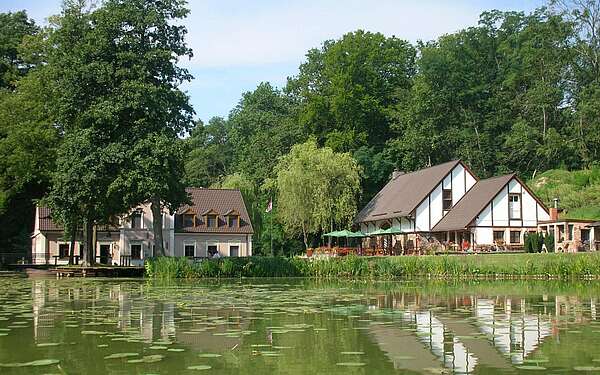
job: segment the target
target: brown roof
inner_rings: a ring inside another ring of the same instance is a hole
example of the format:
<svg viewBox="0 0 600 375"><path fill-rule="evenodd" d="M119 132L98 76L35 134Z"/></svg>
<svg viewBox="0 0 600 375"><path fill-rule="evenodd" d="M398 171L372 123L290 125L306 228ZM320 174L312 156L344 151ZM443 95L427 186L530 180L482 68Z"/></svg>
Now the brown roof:
<svg viewBox="0 0 600 375"><path fill-rule="evenodd" d="M432 232L455 230L460 230L465 229L506 185L509 181L515 177L515 174L509 174L478 181L462 198L433 228Z"/></svg>
<svg viewBox="0 0 600 375"><path fill-rule="evenodd" d="M51 212L50 208L39 206L39 229L42 231L63 231L62 225L59 225L54 222L51 217Z"/></svg>
<svg viewBox="0 0 600 375"><path fill-rule="evenodd" d="M425 199L444 178L449 173L459 164L462 164L458 159L431 167L400 175L390 180L368 204L358 213L355 222L362 222L386 219L394 217L404 217L410 215L413 210Z"/></svg>
<svg viewBox="0 0 600 375"><path fill-rule="evenodd" d="M177 232L192 233L238 233L249 234L253 233L252 225L240 190L230 189L187 188L186 190L190 195L193 205L185 205L179 208L175 217L175 227ZM212 211L217 214L218 226L214 227L206 227L204 222L205 217L198 215L194 227L183 227L182 222L181 215L191 208L194 212L201 213L208 213ZM226 216L233 211L239 213L240 217L240 227L235 227L231 228L227 225Z"/></svg>

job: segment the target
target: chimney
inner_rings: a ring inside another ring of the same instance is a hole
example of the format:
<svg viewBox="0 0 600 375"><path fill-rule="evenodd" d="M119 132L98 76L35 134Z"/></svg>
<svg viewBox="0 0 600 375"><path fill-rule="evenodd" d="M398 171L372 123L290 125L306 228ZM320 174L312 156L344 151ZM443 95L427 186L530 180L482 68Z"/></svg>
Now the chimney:
<svg viewBox="0 0 600 375"><path fill-rule="evenodd" d="M391 179L393 180L402 175L406 173L397 169L394 169L394 171L392 173Z"/></svg>
<svg viewBox="0 0 600 375"><path fill-rule="evenodd" d="M558 198L554 198L553 201L553 206L554 207L550 208L550 220L553 221L558 221L559 217L559 207L558 209L559 200Z"/></svg>

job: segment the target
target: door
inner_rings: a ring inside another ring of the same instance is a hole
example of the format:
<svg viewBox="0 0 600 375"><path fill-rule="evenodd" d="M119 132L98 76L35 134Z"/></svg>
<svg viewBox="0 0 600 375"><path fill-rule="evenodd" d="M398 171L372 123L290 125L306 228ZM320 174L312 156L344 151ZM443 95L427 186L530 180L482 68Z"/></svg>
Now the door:
<svg viewBox="0 0 600 375"><path fill-rule="evenodd" d="M110 252L110 245L102 245L101 243L100 248L100 263L103 264L109 264Z"/></svg>

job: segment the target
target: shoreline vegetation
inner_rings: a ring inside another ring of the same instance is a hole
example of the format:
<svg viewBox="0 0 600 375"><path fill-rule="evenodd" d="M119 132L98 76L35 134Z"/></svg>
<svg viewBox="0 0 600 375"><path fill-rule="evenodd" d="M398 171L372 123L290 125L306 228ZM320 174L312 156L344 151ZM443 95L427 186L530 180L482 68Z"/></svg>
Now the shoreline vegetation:
<svg viewBox="0 0 600 375"><path fill-rule="evenodd" d="M501 254L453 256L449 255L437 256L358 257L352 256L314 259L277 257L255 257L208 259L197 262L190 262L187 258L161 257L149 259L145 263L145 276L154 279L191 279L256 277L260 278L301 277L329 279L338 278L348 278L386 280L406 278L465 279L473 278L494 279L517 279L521 278L542 279L600 279L600 253L578 253L572 254L553 253L549 254Z"/></svg>

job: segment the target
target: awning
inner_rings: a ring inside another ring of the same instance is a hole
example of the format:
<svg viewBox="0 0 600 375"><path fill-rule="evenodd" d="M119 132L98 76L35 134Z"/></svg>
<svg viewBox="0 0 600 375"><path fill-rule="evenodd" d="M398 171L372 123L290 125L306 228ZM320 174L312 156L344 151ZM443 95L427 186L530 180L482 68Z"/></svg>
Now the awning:
<svg viewBox="0 0 600 375"><path fill-rule="evenodd" d="M387 229L378 229L374 231L367 234L368 236L385 235L394 234L395 232L392 227Z"/></svg>
<svg viewBox="0 0 600 375"><path fill-rule="evenodd" d="M340 231L335 231L324 234L323 235L323 236L330 237L344 237L355 238L366 237L366 235L360 231L356 232L352 232L347 230L344 230Z"/></svg>

